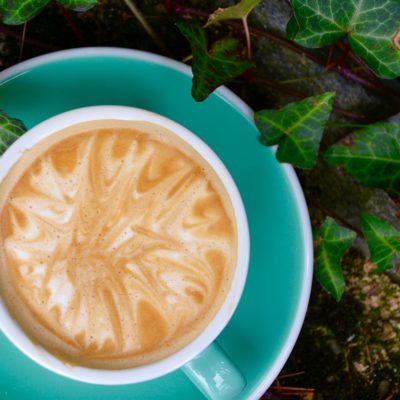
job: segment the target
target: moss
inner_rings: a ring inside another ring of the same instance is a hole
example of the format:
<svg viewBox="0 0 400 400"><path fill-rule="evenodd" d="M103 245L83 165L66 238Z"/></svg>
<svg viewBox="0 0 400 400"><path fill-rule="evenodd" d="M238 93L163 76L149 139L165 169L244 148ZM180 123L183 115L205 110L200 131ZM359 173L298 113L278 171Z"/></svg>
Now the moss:
<svg viewBox="0 0 400 400"><path fill-rule="evenodd" d="M387 397L391 394L395 398L400 395L400 368L400 286L393 284L385 275L373 273L371 264L353 251L345 259L345 273L348 285L342 301L337 303L316 284L313 290L309 309L304 327L299 340L291 357L285 368L286 372L305 371L303 376L283 383L296 385L314 387L317 399L332 399L373 400Z"/></svg>

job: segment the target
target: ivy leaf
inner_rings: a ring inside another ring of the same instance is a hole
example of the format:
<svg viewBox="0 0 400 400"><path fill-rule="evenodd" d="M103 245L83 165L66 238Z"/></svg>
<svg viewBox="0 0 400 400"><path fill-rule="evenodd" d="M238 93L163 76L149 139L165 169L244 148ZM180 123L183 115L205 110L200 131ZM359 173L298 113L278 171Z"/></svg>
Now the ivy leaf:
<svg viewBox="0 0 400 400"><path fill-rule="evenodd" d="M279 162L288 162L300 168L312 168L316 163L319 148L325 125L331 112L335 94L335 92L326 92L325 94L307 98L299 102L291 103L279 110L266 110L258 111L255 115L255 121L261 133L261 141L263 145L270 146L280 143L276 155Z"/></svg>
<svg viewBox="0 0 400 400"><path fill-rule="evenodd" d="M294 12L294 17L297 23L298 31L295 35L295 41L301 45L312 48L330 45L346 35L353 51L363 58L370 68L374 70L377 75L383 78L394 78L400 75L400 4L399 0L387 0L383 1L371 0L292 0L292 5ZM292 20L287 30L288 34L293 34L297 28Z"/></svg>
<svg viewBox="0 0 400 400"><path fill-rule="evenodd" d="M259 4L261 0L242 0L237 4L227 8L218 8L215 12L211 14L205 26L206 27L216 22L232 19L246 19L252 10Z"/></svg>
<svg viewBox="0 0 400 400"><path fill-rule="evenodd" d="M22 122L16 119L12 119L4 112L0 110L0 156L7 150L9 146L23 134L26 132L26 128Z"/></svg>
<svg viewBox="0 0 400 400"><path fill-rule="evenodd" d="M371 214L363 213L361 216L361 221L362 227L371 255L371 260L377 267L376 272L382 272L394 266L396 256L399 261L400 259L400 231L386 221Z"/></svg>
<svg viewBox="0 0 400 400"><path fill-rule="evenodd" d="M323 287L339 302L344 292L345 286L345 280L341 266L341 259L344 254L352 244L357 236L355 232L337 225L332 218L328 217L321 226L320 232L317 236L315 267L315 273L317 278Z"/></svg>
<svg viewBox="0 0 400 400"><path fill-rule="evenodd" d="M368 126L362 130L350 135L344 139L342 143L334 145L325 152L325 159L329 164L342 166L352 175L365 185L382 188L388 190L394 194L400 195L400 123L396 123L396 119L400 119L400 115L390 120L386 123L379 122Z"/></svg>
<svg viewBox="0 0 400 400"><path fill-rule="evenodd" d="M295 17L293 17L289 19L289 20L286 27L286 34L288 39L293 40L294 40L299 30L299 26Z"/></svg>
<svg viewBox="0 0 400 400"><path fill-rule="evenodd" d="M41 12L44 7L51 1L49 0L0 0L0 13L3 23L9 25L18 25L27 22ZM94 6L97 2L97 0L58 0L58 3L64 7L77 11L85 11Z"/></svg>
<svg viewBox="0 0 400 400"><path fill-rule="evenodd" d="M0 14L2 18L3 23L9 25L18 25L23 23L29 20L39 14L42 9L51 1L49 0L2 0L0 3Z"/></svg>
<svg viewBox="0 0 400 400"><path fill-rule="evenodd" d="M218 87L230 81L240 75L253 66L253 64L247 60L241 59L238 48L238 40L230 38L222 39L216 42L210 50L207 49L207 38L204 29L198 24L190 24L183 22L178 22L176 25L190 43L193 54L193 62L192 66L193 74L193 80L192 95L196 101L203 101Z"/></svg>
<svg viewBox="0 0 400 400"><path fill-rule="evenodd" d="M97 0L57 0L59 4L66 8L74 10L74 11L83 12L88 10L97 4Z"/></svg>

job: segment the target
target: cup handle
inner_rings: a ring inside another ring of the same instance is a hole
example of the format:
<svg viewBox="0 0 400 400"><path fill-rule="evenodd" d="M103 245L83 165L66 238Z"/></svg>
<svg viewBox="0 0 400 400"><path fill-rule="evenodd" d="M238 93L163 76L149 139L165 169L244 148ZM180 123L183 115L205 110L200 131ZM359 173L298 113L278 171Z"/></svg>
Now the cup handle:
<svg viewBox="0 0 400 400"><path fill-rule="evenodd" d="M230 400L236 398L243 390L247 383L245 378L238 368L220 346L214 341L209 347L181 368L186 375L209 400Z"/></svg>

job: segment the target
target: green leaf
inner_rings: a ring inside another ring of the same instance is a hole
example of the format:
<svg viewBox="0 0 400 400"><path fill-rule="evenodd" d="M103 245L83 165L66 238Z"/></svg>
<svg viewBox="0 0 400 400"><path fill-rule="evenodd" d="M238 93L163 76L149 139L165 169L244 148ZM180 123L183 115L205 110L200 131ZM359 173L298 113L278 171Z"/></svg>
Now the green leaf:
<svg viewBox="0 0 400 400"><path fill-rule="evenodd" d="M225 84L236 77L240 75L253 66L253 64L247 60L243 60L239 55L238 44L238 40L228 38L217 41L209 52L207 46L207 38L204 29L198 24L190 24L183 22L177 22L177 26L181 32L187 39L190 42L193 54L193 61L192 65L193 75L193 81L192 94L195 100L200 101L204 100L219 86Z"/></svg>
<svg viewBox="0 0 400 400"><path fill-rule="evenodd" d="M223 20L236 19L246 19L252 10L259 4L261 0L242 0L237 4L227 8L218 8L215 12L211 14L205 26L206 27L212 24Z"/></svg>
<svg viewBox="0 0 400 400"><path fill-rule="evenodd" d="M2 18L3 23L9 25L18 25L23 23L29 20L37 15L51 0L4 0L0 2L0 14Z"/></svg>
<svg viewBox="0 0 400 400"><path fill-rule="evenodd" d="M3 23L9 25L18 25L27 22L38 14L51 0L0 0L0 13ZM97 0L58 0L59 4L67 8L77 11L85 11L94 6L97 2Z"/></svg>
<svg viewBox="0 0 400 400"><path fill-rule="evenodd" d="M266 110L258 111L255 115L255 121L261 133L261 142L267 146L278 144L277 159L281 162L288 162L300 168L312 168L316 163L319 148L325 125L331 112L335 94L335 92L327 92L321 95L310 97L295 103L291 103L279 110Z"/></svg>
<svg viewBox="0 0 400 400"><path fill-rule="evenodd" d="M377 267L377 272L382 272L394 266L396 256L399 261L400 259L400 231L386 221L371 214L363 213L361 216L361 221L362 227L371 255L371 260Z"/></svg>
<svg viewBox="0 0 400 400"><path fill-rule="evenodd" d="M7 150L9 146L23 134L27 131L24 125L21 121L15 119L11 119L6 113L0 110L0 156Z"/></svg>
<svg viewBox="0 0 400 400"><path fill-rule="evenodd" d="M89 10L91 8L97 4L97 0L57 0L59 4L66 8L71 9L75 11L81 12Z"/></svg>
<svg viewBox="0 0 400 400"><path fill-rule="evenodd" d="M345 286L345 281L341 266L341 259L344 254L352 244L356 238L356 233L346 228L339 226L332 218L328 217L321 226L320 233L317 237L317 244L315 250L316 254L315 265L315 273L317 278L323 287L339 302L344 292Z"/></svg>
<svg viewBox="0 0 400 400"><path fill-rule="evenodd" d="M365 185L382 188L398 195L400 194L400 123L395 121L400 120L400 113L398 116L389 120L386 124L381 122L369 125L364 129L348 136L342 142L331 147L325 152L325 159L329 164L342 166L352 175Z"/></svg>
<svg viewBox="0 0 400 400"><path fill-rule="evenodd" d="M351 47L378 75L384 78L394 78L400 75L400 47L399 43L400 27L400 0L392 0L292 0L293 13L299 29L294 40L301 45L312 48L330 45L342 37L347 36ZM291 19L289 32L294 33L295 23Z"/></svg>
<svg viewBox="0 0 400 400"><path fill-rule="evenodd" d="M299 26L295 17L293 17L289 19L289 20L286 27L286 34L288 39L293 40L297 34L299 30Z"/></svg>

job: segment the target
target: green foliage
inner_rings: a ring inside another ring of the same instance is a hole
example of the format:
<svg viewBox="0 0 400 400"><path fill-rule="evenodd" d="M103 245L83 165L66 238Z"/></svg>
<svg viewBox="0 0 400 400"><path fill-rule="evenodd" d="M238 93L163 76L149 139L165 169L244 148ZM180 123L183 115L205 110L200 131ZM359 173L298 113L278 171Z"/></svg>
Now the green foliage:
<svg viewBox="0 0 400 400"><path fill-rule="evenodd" d="M375 0L292 0L294 15L287 28L288 36L301 45L312 48L330 45L341 38L347 36L352 50L363 58L370 68L374 70L376 74L384 78L394 78L400 76L400 50L397 39L400 31L400 0L379 1Z"/></svg>
<svg viewBox="0 0 400 400"><path fill-rule="evenodd" d="M365 213L361 214L361 221L363 230L371 255L371 260L377 267L377 271L381 272L393 267L395 262L395 256L400 261L400 231L386 221L375 216Z"/></svg>
<svg viewBox="0 0 400 400"><path fill-rule="evenodd" d="M315 252L316 256L315 263L315 273L317 278L323 287L339 302L344 292L345 286L345 280L341 266L341 259L344 254L352 244L356 237L356 233L346 228L339 226L332 218L328 217L322 225L319 233L316 238L316 245Z"/></svg>
<svg viewBox="0 0 400 400"><path fill-rule="evenodd" d="M261 133L261 141L264 145L269 146L279 144L276 156L279 161L284 162L288 162L300 168L311 168L315 166L319 148L325 125L331 112L335 94L334 92L326 92L324 94L308 98L295 103L291 103L279 110L263 110L256 113L255 118L256 123Z"/></svg>
<svg viewBox="0 0 400 400"><path fill-rule="evenodd" d="M25 133L26 129L24 125L21 121L15 119L11 119L6 113L0 110L0 156L6 151L8 147L24 133Z"/></svg>
<svg viewBox="0 0 400 400"><path fill-rule="evenodd" d="M247 60L243 60L240 56L238 48L238 40L229 38L218 40L209 51L207 47L207 38L204 29L198 24L190 24L183 22L178 22L177 27L190 43L193 54L193 62L192 66L193 74L193 81L192 94L195 100L200 101L204 100L218 87L228 82L251 68L253 64Z"/></svg>
<svg viewBox="0 0 400 400"><path fill-rule="evenodd" d="M232 19L246 19L252 10L259 4L261 0L242 0L237 4L227 8L220 8L211 14L205 26L206 27L216 22Z"/></svg>
<svg viewBox="0 0 400 400"><path fill-rule="evenodd" d="M341 144L337 144L329 148L325 154L325 158L330 165L341 165L351 174L359 180L365 185L386 189L399 196L400 192L400 115L390 120L386 123L381 122L370 125L358 132L347 137Z"/></svg>
<svg viewBox="0 0 400 400"><path fill-rule="evenodd" d="M0 0L0 13L3 23L9 25L18 25L26 22L34 17L41 12L44 7L52 0ZM97 2L97 0L58 0L58 3L63 6L77 11L85 11L94 6Z"/></svg>
<svg viewBox="0 0 400 400"><path fill-rule="evenodd" d="M18 25L23 23L29 20L39 14L42 9L51 1L49 0L3 0L0 4L0 14L1 14L3 23L10 25Z"/></svg>
<svg viewBox="0 0 400 400"><path fill-rule="evenodd" d="M299 26L295 17L293 17L289 19L289 20L286 27L286 32L288 39L293 40L294 40L299 30Z"/></svg>
<svg viewBox="0 0 400 400"><path fill-rule="evenodd" d="M97 1L98 0L57 0L59 4L66 8L73 9L71 10L82 12L86 11L96 5Z"/></svg>

